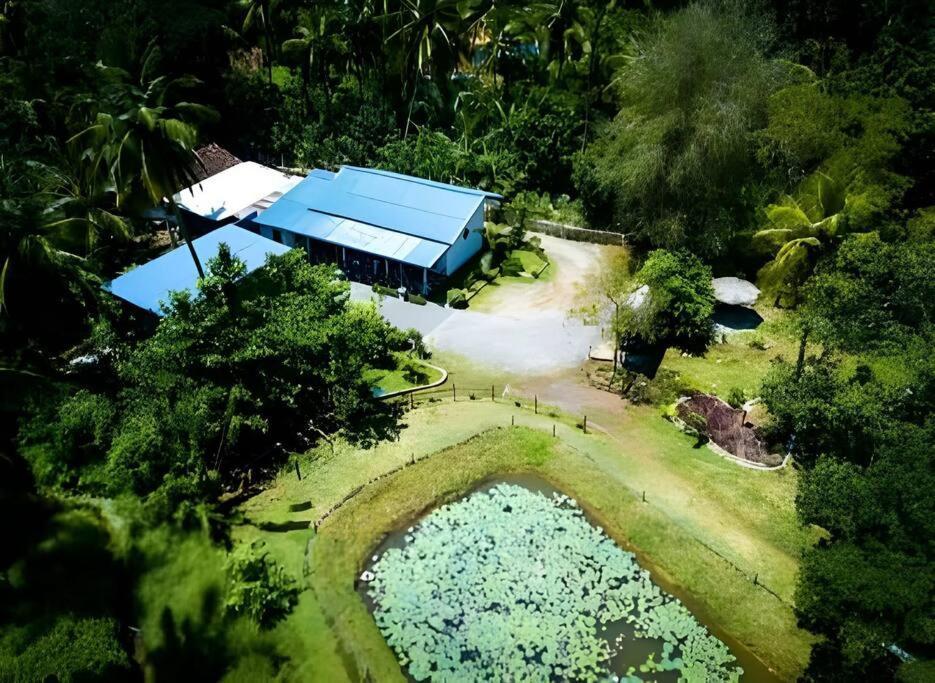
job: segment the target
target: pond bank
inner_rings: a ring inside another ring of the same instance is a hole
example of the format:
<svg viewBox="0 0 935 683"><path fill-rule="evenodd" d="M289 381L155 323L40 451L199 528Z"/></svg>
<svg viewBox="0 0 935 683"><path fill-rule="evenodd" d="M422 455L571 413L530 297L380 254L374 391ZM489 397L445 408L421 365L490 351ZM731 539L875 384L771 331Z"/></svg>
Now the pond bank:
<svg viewBox="0 0 935 683"><path fill-rule="evenodd" d="M641 548L640 561L668 591L678 595L705 623L724 625L717 636L740 643L735 649L752 675L756 667L755 659L769 661L778 679L794 679L807 659L810 640L797 627L790 609L740 576L720 558L690 536L653 506L644 504L633 493L613 484L587 455L538 431L505 428L488 432L424 460L366 488L324 523L310 548L310 580L344 654L352 679L366 672L378 679L399 679L401 673L394 657L354 588L354 580L364 568L364 561L390 530L409 523L437 505L458 498L487 478L503 473L532 471L586 503L587 511L624 548ZM769 668L763 666L764 680L771 680Z"/></svg>
<svg viewBox="0 0 935 683"><path fill-rule="evenodd" d="M452 503L456 505L503 485L518 487L530 492L543 495L549 499L569 497L574 500L573 507L580 508L587 523L603 532L604 537L615 541L617 546L634 555L638 566L650 572L651 581L665 593L681 602L709 632L728 647L744 672L743 680L758 683L772 683L781 679L754 656L751 652L716 623L710 621L703 605L679 586L666 578L646 557L642 552L623 539L615 538L616 527L613 520L605 519L582 499L575 496L573 492L560 488L547 479L544 473L531 471L508 474L496 474L477 483ZM608 624L607 632L595 634L611 643L618 636L624 637L624 645L610 662L612 672L624 677L629 667L639 667L652 652L658 659L663 641L635 636L637 628L625 621ZM421 521L439 509L435 508L414 519L408 520L387 533L377 547L369 550L364 560L366 570L379 572L378 566L386 551L392 548L402 549L417 531ZM358 594L372 613L377 605L369 593L370 584L358 582ZM676 671L656 673L656 680L677 680Z"/></svg>

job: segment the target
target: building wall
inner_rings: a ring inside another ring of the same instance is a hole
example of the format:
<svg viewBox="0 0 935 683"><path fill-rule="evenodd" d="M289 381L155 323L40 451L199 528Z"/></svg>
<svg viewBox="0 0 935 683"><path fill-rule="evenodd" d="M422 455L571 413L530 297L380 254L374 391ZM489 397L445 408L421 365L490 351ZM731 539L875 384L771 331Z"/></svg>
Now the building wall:
<svg viewBox="0 0 935 683"><path fill-rule="evenodd" d="M265 225L259 224L255 224L259 229L260 235L269 239L276 239L273 232L278 232L281 238L281 242L287 246L294 247L306 247L306 240L305 236L299 235L287 230L281 230Z"/></svg>
<svg viewBox="0 0 935 683"><path fill-rule="evenodd" d="M485 212L485 203L483 200L467 224L468 231L468 237L459 236L455 243L451 245L442 258L437 269L447 275L453 274L483 248L484 242L483 232Z"/></svg>

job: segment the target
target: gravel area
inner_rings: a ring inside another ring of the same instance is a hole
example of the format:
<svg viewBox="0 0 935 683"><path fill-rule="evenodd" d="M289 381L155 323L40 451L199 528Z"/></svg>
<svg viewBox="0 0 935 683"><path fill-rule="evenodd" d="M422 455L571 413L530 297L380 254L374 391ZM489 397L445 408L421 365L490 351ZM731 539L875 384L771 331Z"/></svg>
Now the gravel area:
<svg viewBox="0 0 935 683"><path fill-rule="evenodd" d="M568 312L579 303L579 288L608 251L616 248L566 240L542 235L542 244L556 271L553 278L546 282L509 283L491 290L485 297L482 311L448 309L431 303L421 306L384 296L379 303L381 313L393 324L403 329L413 327L421 331L432 348L457 354L488 367L506 369L519 374L542 375L577 367L586 360L590 349L601 344L600 327L584 325ZM351 295L356 301L376 298L370 287L359 283L352 283Z"/></svg>

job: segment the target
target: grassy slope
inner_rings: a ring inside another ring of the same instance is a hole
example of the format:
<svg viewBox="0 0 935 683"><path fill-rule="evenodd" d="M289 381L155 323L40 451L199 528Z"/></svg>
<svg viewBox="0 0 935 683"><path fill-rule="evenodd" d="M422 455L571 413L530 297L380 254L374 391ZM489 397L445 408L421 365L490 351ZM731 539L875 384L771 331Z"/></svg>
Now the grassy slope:
<svg viewBox="0 0 935 683"><path fill-rule="evenodd" d="M329 614L345 651L360 638L366 653L361 657L379 670L389 651L362 636L374 625L349 587L366 551L397 518L425 508L440 496L459 494L478 478L503 469L528 468L527 454L517 449L485 448L482 453L483 468L475 469L476 457L459 457L458 444L483 430L507 425L514 414L518 424L549 431L555 422L564 455L554 460L563 467L543 470L547 476L589 502L601 519L606 515L620 540L629 540L662 575L694 597L701 609L788 679L804 667L810 642L807 635L796 628L791 608L752 584L753 575L791 603L799 552L812 537L796 524L793 506L795 475L792 471L768 473L743 470L704 450L691 449L692 442L648 409L632 409L632 416L607 435L583 434L567 419L530 414L504 402L462 401L452 405L451 399L410 412L401 440L364 451L340 444L333 455L327 446L303 458L303 481L286 471L272 487L244 505L244 512L254 521L312 520L357 486L409 460L454 447L454 449L365 488L363 493L323 526L319 541L312 547L313 583L328 589L303 594L304 615L293 615L278 628L301 644L295 655L314 669L316 678L334 679L339 661L334 631L324 629L320 608ZM295 574L302 563L308 531L261 534ZM379 490L389 497L384 505L364 507L364 517L347 526L340 520ZM309 500L314 508L303 513L289 513L288 505ZM262 533L245 526L240 533L251 538ZM647 504L639 502L645 489ZM332 539L324 548L322 537Z"/></svg>

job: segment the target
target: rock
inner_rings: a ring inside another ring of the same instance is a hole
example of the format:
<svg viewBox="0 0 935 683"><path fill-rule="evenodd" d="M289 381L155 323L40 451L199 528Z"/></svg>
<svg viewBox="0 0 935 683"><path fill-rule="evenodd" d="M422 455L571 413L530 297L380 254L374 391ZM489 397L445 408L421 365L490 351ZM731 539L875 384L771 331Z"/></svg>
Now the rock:
<svg viewBox="0 0 935 683"><path fill-rule="evenodd" d="M712 285L714 289L715 298L718 302L729 305L754 306L761 291L752 283L746 280L734 277L722 277L712 279Z"/></svg>

